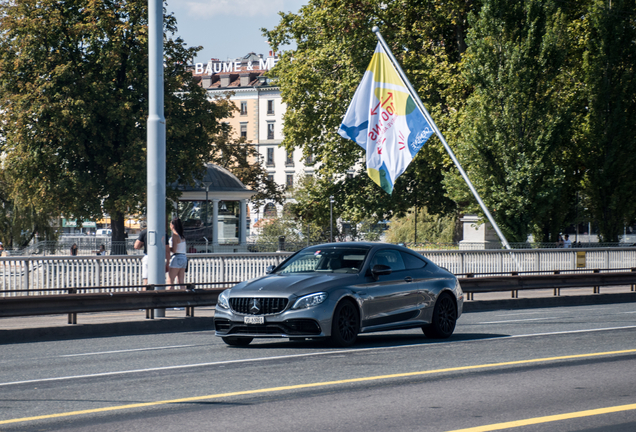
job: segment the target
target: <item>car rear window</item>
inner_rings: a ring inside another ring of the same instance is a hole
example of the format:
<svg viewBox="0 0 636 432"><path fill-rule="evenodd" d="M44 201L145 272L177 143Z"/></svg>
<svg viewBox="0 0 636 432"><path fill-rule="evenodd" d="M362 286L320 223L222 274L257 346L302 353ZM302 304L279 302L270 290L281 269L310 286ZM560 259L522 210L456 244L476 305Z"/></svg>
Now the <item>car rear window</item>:
<svg viewBox="0 0 636 432"><path fill-rule="evenodd" d="M427 265L426 261L408 253L402 252L401 251L402 256L406 269L410 270L422 268L426 266Z"/></svg>

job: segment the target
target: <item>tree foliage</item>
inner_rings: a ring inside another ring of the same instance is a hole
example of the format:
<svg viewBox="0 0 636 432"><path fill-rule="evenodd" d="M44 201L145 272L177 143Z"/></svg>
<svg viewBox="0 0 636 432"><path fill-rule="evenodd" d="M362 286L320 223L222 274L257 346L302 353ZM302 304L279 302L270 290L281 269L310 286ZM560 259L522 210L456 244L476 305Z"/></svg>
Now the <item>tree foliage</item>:
<svg viewBox="0 0 636 432"><path fill-rule="evenodd" d="M455 235L456 223L454 216L442 216L431 214L425 208L413 209L404 217L393 219L387 232L385 238L387 242L394 243L408 243L413 244L415 248L423 244L453 244Z"/></svg>
<svg viewBox="0 0 636 432"><path fill-rule="evenodd" d="M478 191L509 241L524 242L534 225L542 237L558 234L569 219L568 209L573 209L576 179L574 162L569 148L572 116L568 102L571 98L567 72L568 36L565 18L554 1L527 0L522 2L488 0L472 21L467 40L468 48L463 60L462 68L466 81L473 88L461 117L462 128L458 131L460 159ZM457 200L466 199L467 191L461 178L449 179L449 187Z"/></svg>
<svg viewBox="0 0 636 432"><path fill-rule="evenodd" d="M278 27L265 32L275 50L291 41L296 42L296 49L284 53L273 73L277 77L287 109L284 119L284 145L287 149L302 148L306 156L313 155L319 164L317 176L322 178L316 185L322 198L334 195L339 203L345 203L343 216L356 222L372 215L379 220L403 213L417 201L437 212L454 211L454 203L446 197L442 183L443 173L451 166L438 140L432 138L419 153L409 168L398 180L391 196L379 191L359 164L364 157L363 150L352 141L343 139L336 133L342 118L368 64L377 42L370 28L377 25L424 101L441 127L451 122L465 90L461 87L457 66L465 46L466 18L468 13L478 7L479 1L454 0L449 2L434 0L419 2L405 1L378 2L374 0L311 0L297 13L282 14Z"/></svg>
<svg viewBox="0 0 636 432"><path fill-rule="evenodd" d="M581 37L579 37L582 60L578 75L582 91L581 122L575 145L581 156L581 171L584 175L583 188L584 202L592 217L598 223L601 241L617 241L625 226L636 218L636 203L629 192L636 188L636 136L633 130L636 121L636 2L632 0L615 0L611 1L589 0L586 4L586 12L577 22Z"/></svg>
<svg viewBox="0 0 636 432"><path fill-rule="evenodd" d="M0 170L0 241L4 244L5 248L23 248L37 235L41 238L47 240L54 240L56 237L55 229L51 227L51 219L57 216L53 208L49 208L36 210L33 206L23 205L13 199L9 194L12 188L11 184L12 180L5 175L4 171Z"/></svg>
<svg viewBox="0 0 636 432"><path fill-rule="evenodd" d="M3 169L13 179L11 194L21 206L39 209L54 207L67 217L80 219L101 217L105 212L111 215L114 240L124 240L124 214L142 211L146 201L146 145L148 49L147 2L140 0L110 0L106 1L74 0L62 2L55 0L19 0L0 2L0 118L1 150L6 154ZM223 130L218 120L229 115L232 108L228 100L209 101L204 90L195 83L186 67L200 48L188 48L182 40L168 37L164 40L167 184L203 173L204 164L216 148L210 138ZM176 21L173 15L165 15L164 33L169 36L176 30ZM176 192L168 190L168 195L174 199Z"/></svg>
<svg viewBox="0 0 636 432"><path fill-rule="evenodd" d="M377 25L509 241L524 241L531 232L537 240L549 241L580 217L577 209L581 202L599 224L602 240L616 240L624 225L636 217L635 204L624 191L635 187L634 134L628 130L634 123L636 97L634 73L636 3L632 0L586 0L579 2L525 0L441 1L310 0L297 14L282 14L279 26L265 33L275 49L293 40L298 48L285 53L275 70L288 108L285 119L285 147L301 147L306 155L314 155L320 165L317 177L322 177L310 191L312 199L298 207L306 215L323 213L326 196L335 195L342 217L357 221L370 216L380 219L403 216L408 208L426 206L432 214L482 212L437 140L431 139L397 182L393 196L380 193L364 174L362 150L351 141L343 140L335 133L377 43L369 28Z"/></svg>

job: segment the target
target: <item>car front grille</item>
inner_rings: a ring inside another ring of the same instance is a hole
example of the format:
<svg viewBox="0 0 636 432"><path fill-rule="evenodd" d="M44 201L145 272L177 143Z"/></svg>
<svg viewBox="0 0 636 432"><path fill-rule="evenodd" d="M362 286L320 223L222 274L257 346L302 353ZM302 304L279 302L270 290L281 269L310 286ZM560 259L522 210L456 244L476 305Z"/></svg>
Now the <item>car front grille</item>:
<svg viewBox="0 0 636 432"><path fill-rule="evenodd" d="M288 302L288 298L230 298L230 306L233 311L243 314L262 315L274 314L282 312L287 306Z"/></svg>
<svg viewBox="0 0 636 432"><path fill-rule="evenodd" d="M289 320L278 323L266 323L263 325L251 325L240 323L232 322L226 319L215 318L214 321L216 331L225 335L306 335L318 335L322 332L318 323L310 319L299 319Z"/></svg>

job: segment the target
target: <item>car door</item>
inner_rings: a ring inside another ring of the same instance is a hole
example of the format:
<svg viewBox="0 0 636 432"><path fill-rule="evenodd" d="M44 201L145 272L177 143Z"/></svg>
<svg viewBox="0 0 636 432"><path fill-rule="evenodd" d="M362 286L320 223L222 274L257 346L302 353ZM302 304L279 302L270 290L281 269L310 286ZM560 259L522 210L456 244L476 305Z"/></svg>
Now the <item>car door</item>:
<svg viewBox="0 0 636 432"><path fill-rule="evenodd" d="M378 276L378 280L373 280L370 276L368 282L364 288L359 294L362 300L362 326L367 327L388 324L408 320L418 315L418 307L423 301L421 289L416 281L416 272L407 269L401 251L394 249L380 249L371 258L370 269L377 264L388 265L392 270L391 274Z"/></svg>

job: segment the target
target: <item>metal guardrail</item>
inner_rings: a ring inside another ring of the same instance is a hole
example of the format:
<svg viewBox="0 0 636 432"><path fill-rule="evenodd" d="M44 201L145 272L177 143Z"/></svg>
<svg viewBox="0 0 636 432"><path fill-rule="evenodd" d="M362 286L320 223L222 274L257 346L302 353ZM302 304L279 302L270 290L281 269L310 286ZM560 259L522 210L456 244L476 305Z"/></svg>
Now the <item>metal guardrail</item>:
<svg viewBox="0 0 636 432"><path fill-rule="evenodd" d="M632 268L627 272L616 272L613 268L611 272L601 273L604 269L598 269L591 273L571 273L563 274L556 272L549 274L543 274L498 276L491 276L475 277L470 273L459 279L463 291L467 294L468 300L473 300L474 293L511 291L512 298L518 298L518 291L523 290L554 289L554 296L559 296L562 288L570 288L593 287L593 294L600 294L600 286L616 286L627 285L631 286L631 291L636 291L636 268Z"/></svg>
<svg viewBox="0 0 636 432"><path fill-rule="evenodd" d="M133 290L123 292L110 290L119 287L65 288L66 294L7 297L0 299L0 318L37 315L68 314L68 324L77 324L77 313L87 313L146 309L146 318L154 319L154 309L183 307L186 311L186 316L194 316L194 308L204 306L215 306L219 293L236 283L211 284L206 285L222 285L221 287L209 289L196 288L195 284L189 284L186 289L169 289L155 290L158 286L143 286L129 287ZM170 288L169 284L160 287Z"/></svg>
<svg viewBox="0 0 636 432"><path fill-rule="evenodd" d="M224 285L214 289L200 289L194 284L188 284L188 289L166 290L154 290L155 286L130 286L128 291L116 291L122 287L88 287L66 288L67 294L18 296L0 298L0 317L58 314L68 314L68 324L77 324L77 313L102 312L110 311L146 309L146 318L154 319L154 309L177 307L186 307L186 316L194 316L194 307L215 306L219 294L222 290L237 283L211 283L199 285ZM631 291L636 291L636 267L629 272L587 273L571 274L527 275L468 277L459 278L463 290L471 301L474 293L511 291L516 299L519 290L531 290L551 288L555 289L555 295L559 295L561 288L594 287L594 293L600 294L600 286L631 285Z"/></svg>

